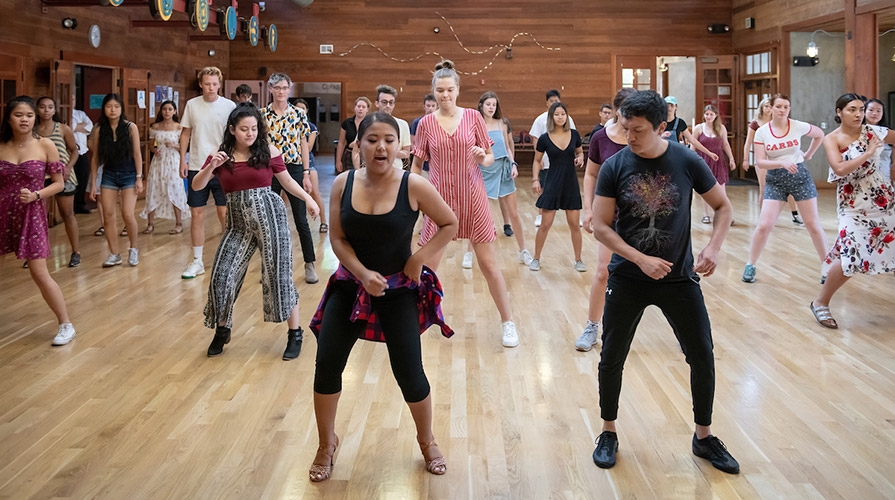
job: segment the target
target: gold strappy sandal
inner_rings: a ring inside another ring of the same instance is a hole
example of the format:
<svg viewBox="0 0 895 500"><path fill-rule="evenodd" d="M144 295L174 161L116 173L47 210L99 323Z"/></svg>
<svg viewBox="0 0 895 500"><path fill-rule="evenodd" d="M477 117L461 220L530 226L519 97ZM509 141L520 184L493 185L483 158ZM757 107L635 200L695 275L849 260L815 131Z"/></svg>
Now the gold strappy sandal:
<svg viewBox="0 0 895 500"><path fill-rule="evenodd" d="M437 443L434 440L427 443L419 443L421 451L423 454L426 465L426 470L433 475L444 475L446 472L446 463L443 455L429 460L426 459L426 450L433 446L438 447Z"/></svg>
<svg viewBox="0 0 895 500"><path fill-rule="evenodd" d="M318 452L323 452L324 454L329 456L329 465L322 465L314 463L309 470L309 479L313 482L321 482L329 479L332 473L332 469L334 464L333 459L339 444L338 436L335 436L335 444L327 446L318 446ZM332 449L331 453L326 453L330 447Z"/></svg>

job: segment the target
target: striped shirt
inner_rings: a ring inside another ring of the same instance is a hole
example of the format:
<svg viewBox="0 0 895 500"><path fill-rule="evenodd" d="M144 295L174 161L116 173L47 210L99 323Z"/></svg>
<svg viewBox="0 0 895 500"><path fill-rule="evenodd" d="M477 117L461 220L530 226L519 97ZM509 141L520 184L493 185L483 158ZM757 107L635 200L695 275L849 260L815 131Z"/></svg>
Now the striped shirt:
<svg viewBox="0 0 895 500"><path fill-rule="evenodd" d="M487 150L491 145L484 120L477 110L465 108L457 129L451 136L440 126L434 113L425 116L420 120L415 137L414 156L429 162L429 180L458 217L459 229L455 239L468 239L477 243L495 241L496 233L482 175L471 149L475 145ZM421 246L434 236L438 226L426 216L420 240Z"/></svg>

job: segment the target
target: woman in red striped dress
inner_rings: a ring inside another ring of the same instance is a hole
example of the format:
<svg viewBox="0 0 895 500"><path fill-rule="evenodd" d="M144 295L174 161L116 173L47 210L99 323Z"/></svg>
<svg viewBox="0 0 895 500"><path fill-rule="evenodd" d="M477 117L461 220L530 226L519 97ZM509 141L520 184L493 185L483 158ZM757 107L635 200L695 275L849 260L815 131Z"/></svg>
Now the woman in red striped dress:
<svg viewBox="0 0 895 500"><path fill-rule="evenodd" d="M429 161L429 179L457 216L459 223L457 238L470 240L493 299L498 309L502 323L502 344L506 347L515 347L520 343L511 315L506 285L500 270L494 245L496 234L482 176L478 165L489 166L494 160L490 141L483 118L477 110L458 107L456 101L459 94L459 78L451 61L446 60L436 65L432 82L439 109L420 120L415 138L413 172L419 174L425 161ZM433 222L425 217L420 244L425 245L438 229ZM443 249L433 261L440 262Z"/></svg>

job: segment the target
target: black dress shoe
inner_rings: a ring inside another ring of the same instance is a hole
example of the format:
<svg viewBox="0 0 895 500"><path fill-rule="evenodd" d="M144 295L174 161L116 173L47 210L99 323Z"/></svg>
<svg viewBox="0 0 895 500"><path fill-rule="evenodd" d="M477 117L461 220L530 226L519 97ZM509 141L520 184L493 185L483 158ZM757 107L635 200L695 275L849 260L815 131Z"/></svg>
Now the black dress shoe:
<svg viewBox="0 0 895 500"><path fill-rule="evenodd" d="M288 332L288 336L287 345L282 360L291 360L297 358L300 354L303 338L303 331L300 327L294 330L290 329Z"/></svg>
<svg viewBox="0 0 895 500"><path fill-rule="evenodd" d="M223 352L223 346L229 342L231 337L231 329L223 326L218 326L216 329L215 335L207 351L207 355L211 357L219 355Z"/></svg>

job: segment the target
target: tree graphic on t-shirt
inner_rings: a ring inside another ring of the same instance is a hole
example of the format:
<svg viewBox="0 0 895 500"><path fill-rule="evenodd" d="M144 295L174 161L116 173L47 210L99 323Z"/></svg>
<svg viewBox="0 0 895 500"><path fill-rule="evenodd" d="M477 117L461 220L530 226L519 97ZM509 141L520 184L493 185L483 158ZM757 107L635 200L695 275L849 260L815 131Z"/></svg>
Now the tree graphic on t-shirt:
<svg viewBox="0 0 895 500"><path fill-rule="evenodd" d="M649 227L634 230L630 233L631 241L627 242L644 254L653 255L659 254L672 237L671 231L660 229L655 226L656 219L670 215L677 210L680 200L680 193L669 174L660 172L645 172L635 176L628 185L624 197L629 204L631 216L643 219L649 219Z"/></svg>

